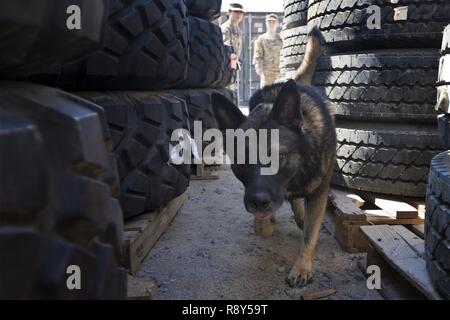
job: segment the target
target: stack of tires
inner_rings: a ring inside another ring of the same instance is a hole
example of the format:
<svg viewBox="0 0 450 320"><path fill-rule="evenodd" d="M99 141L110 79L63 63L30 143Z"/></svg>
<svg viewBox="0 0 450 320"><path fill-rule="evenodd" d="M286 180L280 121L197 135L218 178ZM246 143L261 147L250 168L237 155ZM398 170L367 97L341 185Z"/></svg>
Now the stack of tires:
<svg viewBox="0 0 450 320"><path fill-rule="evenodd" d="M210 21L220 13L221 1L184 0L98 0L43 0L32 4L28 1L18 0L3 4L0 13L0 150L2 157L0 164L0 294L0 298L51 298L118 299L126 297L126 273L123 267L123 220L157 209L183 193L189 185L190 164L174 165L170 158L171 134L176 129L190 129L192 121L206 119L213 127L214 121L211 111L211 94L219 93L231 98L231 93L223 88L231 82L232 74L229 64L228 49L223 46L220 29Z"/></svg>
<svg viewBox="0 0 450 320"><path fill-rule="evenodd" d="M366 191L402 196L423 197L426 193L429 167L433 156L445 149L436 126L436 112L434 108L436 98L435 85L439 67L438 62L442 31L450 19L450 3L446 0L400 0L396 1L384 0L308 0L308 29L318 25L328 48L328 54L320 58L317 66L314 83L329 99L335 107L337 134L337 160L333 181L335 185Z"/></svg>
<svg viewBox="0 0 450 320"><path fill-rule="evenodd" d="M281 52L280 63L280 71L283 78L291 78L293 74L297 69L302 61L306 46L307 28L307 20L308 0L284 0L283 4L284 8L284 16L281 34L283 45Z"/></svg>
<svg viewBox="0 0 450 320"><path fill-rule="evenodd" d="M442 295L445 299L450 299L450 151L446 151L434 157L431 163L427 193L426 206L425 237L425 247L427 267L430 277L436 288ZM450 147L450 104L449 100L450 86L450 25L445 28L441 52L441 56L438 81L438 98L436 108L439 112L444 112L438 116L438 123L442 139L449 149Z"/></svg>

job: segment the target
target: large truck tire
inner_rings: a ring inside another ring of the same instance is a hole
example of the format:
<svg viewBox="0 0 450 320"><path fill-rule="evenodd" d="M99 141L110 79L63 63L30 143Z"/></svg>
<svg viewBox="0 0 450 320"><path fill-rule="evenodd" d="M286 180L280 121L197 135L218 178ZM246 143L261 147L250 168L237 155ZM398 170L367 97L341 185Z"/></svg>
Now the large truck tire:
<svg viewBox="0 0 450 320"><path fill-rule="evenodd" d="M439 74L437 82L437 88L438 94L436 106L436 110L446 113L450 113L450 24L445 29L443 35L443 39L441 49L441 56L439 66Z"/></svg>
<svg viewBox="0 0 450 320"><path fill-rule="evenodd" d="M61 68L54 68L37 76L34 76L26 80L58 87L68 90L142 90L171 88L185 80L188 70L189 52L188 48L189 30L186 8L183 0L130 0L124 1L110 0L108 19L105 32L104 47L86 58Z"/></svg>
<svg viewBox="0 0 450 320"><path fill-rule="evenodd" d="M338 121L336 125L337 141L337 154L335 171L332 182L337 185L353 189L377 193L416 197L425 197L428 178L428 173L431 160L433 156L446 149L440 138L436 125L423 126L408 124L371 123L359 121Z"/></svg>
<svg viewBox="0 0 450 320"><path fill-rule="evenodd" d="M230 60L230 54L226 53L222 37L222 33L220 27L213 23L194 17L189 17L190 34L189 51L190 58L188 71L186 79L176 87L183 88L196 88L223 87L229 84L231 80L229 76Z"/></svg>
<svg viewBox="0 0 450 320"><path fill-rule="evenodd" d="M113 144L113 151L116 157L121 189L120 202L122 206L124 217L127 218L154 211L185 192L189 184L190 178L190 168L189 164L175 165L170 162L170 146L172 133L177 129L189 129L186 104L183 100L179 99L168 93L152 92L119 92L115 93L89 92L79 92L78 94L104 108Z"/></svg>
<svg viewBox="0 0 450 320"><path fill-rule="evenodd" d="M186 4L188 11L188 15L198 17L208 21L212 21L219 17L220 17L222 0L186 0Z"/></svg>
<svg viewBox="0 0 450 320"><path fill-rule="evenodd" d="M212 94L220 94L232 102L235 99L232 91L228 89L194 89L190 90L173 90L169 92L179 98L185 101L188 109L191 134L193 138L194 122L197 121L201 122L203 131L210 129L217 129L219 128L212 109Z"/></svg>
<svg viewBox="0 0 450 320"><path fill-rule="evenodd" d="M46 70L50 67L56 67L79 59L101 48L103 39L104 25L106 21L107 0L42 0L38 1L17 0L13 1L2 1L0 15L0 77L4 79L21 76L28 76ZM71 16L80 12L80 26L76 25L76 21L72 20ZM76 27L80 29L69 29L66 25Z"/></svg>
<svg viewBox="0 0 450 320"><path fill-rule="evenodd" d="M446 145L450 147L450 114L442 114L438 116L438 126L441 137L443 141Z"/></svg>
<svg viewBox="0 0 450 320"><path fill-rule="evenodd" d="M0 82L0 152L2 156L0 163L0 175L2 179L0 186L0 297L7 299L126 299L126 271L121 267L123 252L123 218L118 200L113 197L109 182L104 181L105 173L111 171L108 153L111 143L103 110L99 106L67 93L46 87L16 82ZM70 290L68 284L73 284L69 277L77 268L81 273L79 290Z"/></svg>
<svg viewBox="0 0 450 320"><path fill-rule="evenodd" d="M431 279L435 287L442 295L445 299L450 299L450 151L446 151L434 157L431 163L429 176L429 180L426 203L425 236L425 247L427 268Z"/></svg>
<svg viewBox="0 0 450 320"><path fill-rule="evenodd" d="M446 0L401 0L395 1L383 0L310 0L308 11L308 25L315 25L320 28L327 44L340 52L363 50L402 48L440 48L444 27L450 22L450 3ZM401 7L406 7L408 12L401 14L395 12ZM376 25L377 10L379 7L380 18L379 25ZM376 22L372 25L368 27L372 22Z"/></svg>
<svg viewBox="0 0 450 320"><path fill-rule="evenodd" d="M284 70L289 69L297 69L300 65L303 60L304 55L306 47L307 37L307 26L301 26L294 28L290 29L281 31L281 36L283 40L283 47L281 51L280 64L280 68Z"/></svg>
<svg viewBox="0 0 450 320"><path fill-rule="evenodd" d="M283 4L284 6L284 10L283 29L288 29L295 28L299 26L303 26L307 24L307 20L308 0L284 0Z"/></svg>
<svg viewBox="0 0 450 320"><path fill-rule="evenodd" d="M435 123L437 114L435 109L436 97L435 83L437 78L438 62L438 54L436 50L410 50L406 51L381 51L369 53L348 54L325 56L319 60L314 79L314 85L325 93L329 100L335 104L337 118L356 119L364 119L368 121L383 121Z"/></svg>

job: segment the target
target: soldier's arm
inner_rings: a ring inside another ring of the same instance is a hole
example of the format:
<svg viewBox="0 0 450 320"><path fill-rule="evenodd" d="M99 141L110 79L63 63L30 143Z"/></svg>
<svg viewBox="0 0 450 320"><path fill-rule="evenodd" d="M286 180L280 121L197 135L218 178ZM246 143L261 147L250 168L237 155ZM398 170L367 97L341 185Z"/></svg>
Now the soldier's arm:
<svg viewBox="0 0 450 320"><path fill-rule="evenodd" d="M255 42L255 48L254 53L253 64L258 75L259 74L262 72L262 60L264 55L264 51L262 43L262 40L261 42L259 37Z"/></svg>

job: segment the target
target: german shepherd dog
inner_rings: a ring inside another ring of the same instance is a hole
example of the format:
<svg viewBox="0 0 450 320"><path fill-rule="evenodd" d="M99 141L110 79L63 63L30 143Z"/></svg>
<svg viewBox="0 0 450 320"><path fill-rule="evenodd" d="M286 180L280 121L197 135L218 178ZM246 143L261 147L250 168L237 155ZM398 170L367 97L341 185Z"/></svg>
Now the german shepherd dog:
<svg viewBox="0 0 450 320"><path fill-rule="evenodd" d="M286 280L290 286L302 287L311 282L313 273L313 260L320 229L327 203L327 198L335 159L336 143L334 120L326 101L311 85L318 58L321 53L321 35L319 29L315 28L309 33L304 59L296 74L295 78L283 83L266 86L254 94L250 103L251 111L248 118L242 114L238 107L220 95L213 95L212 100L213 110L221 130L230 129L262 129L270 130L275 128L279 130L279 171L274 175L260 175L260 164L231 164L232 171L245 187L244 203L247 211L260 218L272 217L273 213L280 208L285 200L290 202L298 226L304 230L301 237L299 255ZM305 199L305 210L300 199Z"/></svg>

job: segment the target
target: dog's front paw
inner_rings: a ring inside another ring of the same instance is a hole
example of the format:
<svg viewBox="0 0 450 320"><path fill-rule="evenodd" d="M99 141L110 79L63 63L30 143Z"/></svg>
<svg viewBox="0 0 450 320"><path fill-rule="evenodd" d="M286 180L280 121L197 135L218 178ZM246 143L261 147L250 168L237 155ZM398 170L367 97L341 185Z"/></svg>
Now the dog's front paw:
<svg viewBox="0 0 450 320"><path fill-rule="evenodd" d="M266 238L272 236L272 235L274 231L274 227L273 222L269 219L261 219L255 218L254 223L255 234L262 237Z"/></svg>
<svg viewBox="0 0 450 320"><path fill-rule="evenodd" d="M292 287L298 287L300 288L305 286L309 284L313 281L313 273L311 269L310 268L306 268L298 267L294 266L286 279L287 284Z"/></svg>

